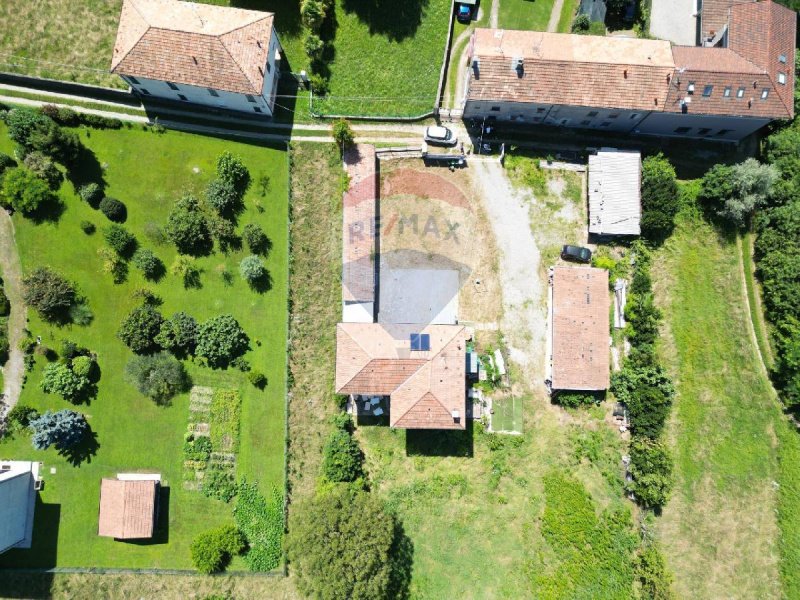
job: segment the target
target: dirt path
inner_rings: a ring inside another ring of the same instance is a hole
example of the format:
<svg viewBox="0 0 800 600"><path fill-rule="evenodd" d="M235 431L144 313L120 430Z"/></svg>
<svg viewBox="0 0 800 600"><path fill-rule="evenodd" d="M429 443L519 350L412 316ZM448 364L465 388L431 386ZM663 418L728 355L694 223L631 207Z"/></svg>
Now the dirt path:
<svg viewBox="0 0 800 600"><path fill-rule="evenodd" d="M500 5L500 0L492 0L492 3L490 11L489 26L491 28L498 28L499 11Z"/></svg>
<svg viewBox="0 0 800 600"><path fill-rule="evenodd" d="M522 373L532 387L542 386L545 375L545 353L540 350L545 347L546 333L546 316L543 308L546 289L541 277L539 267L541 259L540 250L531 232L529 211L530 193L513 188L503 171L503 167L497 162L474 160L469 164L474 180L484 199L484 208L491 224L500 254L500 274L503 293L503 315L501 323L511 359L522 367Z"/></svg>
<svg viewBox="0 0 800 600"><path fill-rule="evenodd" d="M559 21L563 6L565 0L556 0L552 8L547 28L547 32L556 32L557 30Z"/></svg>
<svg viewBox="0 0 800 600"><path fill-rule="evenodd" d="M19 346L26 323L26 310L23 302L21 285L22 273L21 265L16 247L13 223L6 210L0 210L0 267L2 271L5 292L11 303L11 313L8 321L10 353L10 357L3 370L4 379L3 404L0 408L0 415L17 404L22 387L22 382L24 375L24 358Z"/></svg>

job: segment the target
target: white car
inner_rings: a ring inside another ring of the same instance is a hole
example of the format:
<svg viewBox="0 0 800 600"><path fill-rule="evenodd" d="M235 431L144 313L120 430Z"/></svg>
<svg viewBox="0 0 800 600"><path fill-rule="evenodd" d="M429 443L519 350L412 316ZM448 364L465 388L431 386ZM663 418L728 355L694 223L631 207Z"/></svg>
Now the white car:
<svg viewBox="0 0 800 600"><path fill-rule="evenodd" d="M428 126L425 131L424 140L431 144L438 145L453 146L457 144L458 140L453 131L443 126Z"/></svg>

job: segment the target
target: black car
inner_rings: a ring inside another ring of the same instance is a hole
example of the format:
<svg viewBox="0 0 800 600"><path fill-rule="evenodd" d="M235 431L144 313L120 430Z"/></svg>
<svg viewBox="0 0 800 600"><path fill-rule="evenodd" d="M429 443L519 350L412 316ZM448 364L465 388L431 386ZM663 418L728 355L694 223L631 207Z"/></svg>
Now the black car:
<svg viewBox="0 0 800 600"><path fill-rule="evenodd" d="M572 245L564 245L561 252L561 259L584 263L588 263L591 261L592 253L588 248Z"/></svg>

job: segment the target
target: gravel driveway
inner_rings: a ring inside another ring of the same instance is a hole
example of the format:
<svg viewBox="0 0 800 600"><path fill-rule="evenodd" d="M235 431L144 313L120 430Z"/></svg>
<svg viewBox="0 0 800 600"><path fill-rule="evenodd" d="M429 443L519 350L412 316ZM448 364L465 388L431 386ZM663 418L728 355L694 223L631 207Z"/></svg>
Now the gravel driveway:
<svg viewBox="0 0 800 600"><path fill-rule="evenodd" d="M547 291L546 286L540 275L540 250L532 233L530 223L529 202L533 199L531 193L512 187L501 166L496 160L488 161L474 159L470 161L470 169L477 187L481 191L485 210L491 223L500 255L499 275L503 293L503 314L501 325L509 351L511 360L522 367L523 376L531 386L541 385L544 380L546 356L545 346L546 334L546 319L544 298Z"/></svg>

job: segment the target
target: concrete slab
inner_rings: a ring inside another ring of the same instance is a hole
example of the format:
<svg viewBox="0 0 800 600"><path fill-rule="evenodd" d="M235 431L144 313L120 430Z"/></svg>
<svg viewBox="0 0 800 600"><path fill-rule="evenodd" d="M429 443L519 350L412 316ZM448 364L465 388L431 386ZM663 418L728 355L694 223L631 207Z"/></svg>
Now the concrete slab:
<svg viewBox="0 0 800 600"><path fill-rule="evenodd" d="M697 20L699 16L697 12L697 0L652 0L650 20L650 34L658 38L668 40L679 45L695 46L697 38Z"/></svg>
<svg viewBox="0 0 800 600"><path fill-rule="evenodd" d="M385 324L457 324L458 311L459 273L455 270L427 269L388 269L382 271L380 281L378 322Z"/></svg>

